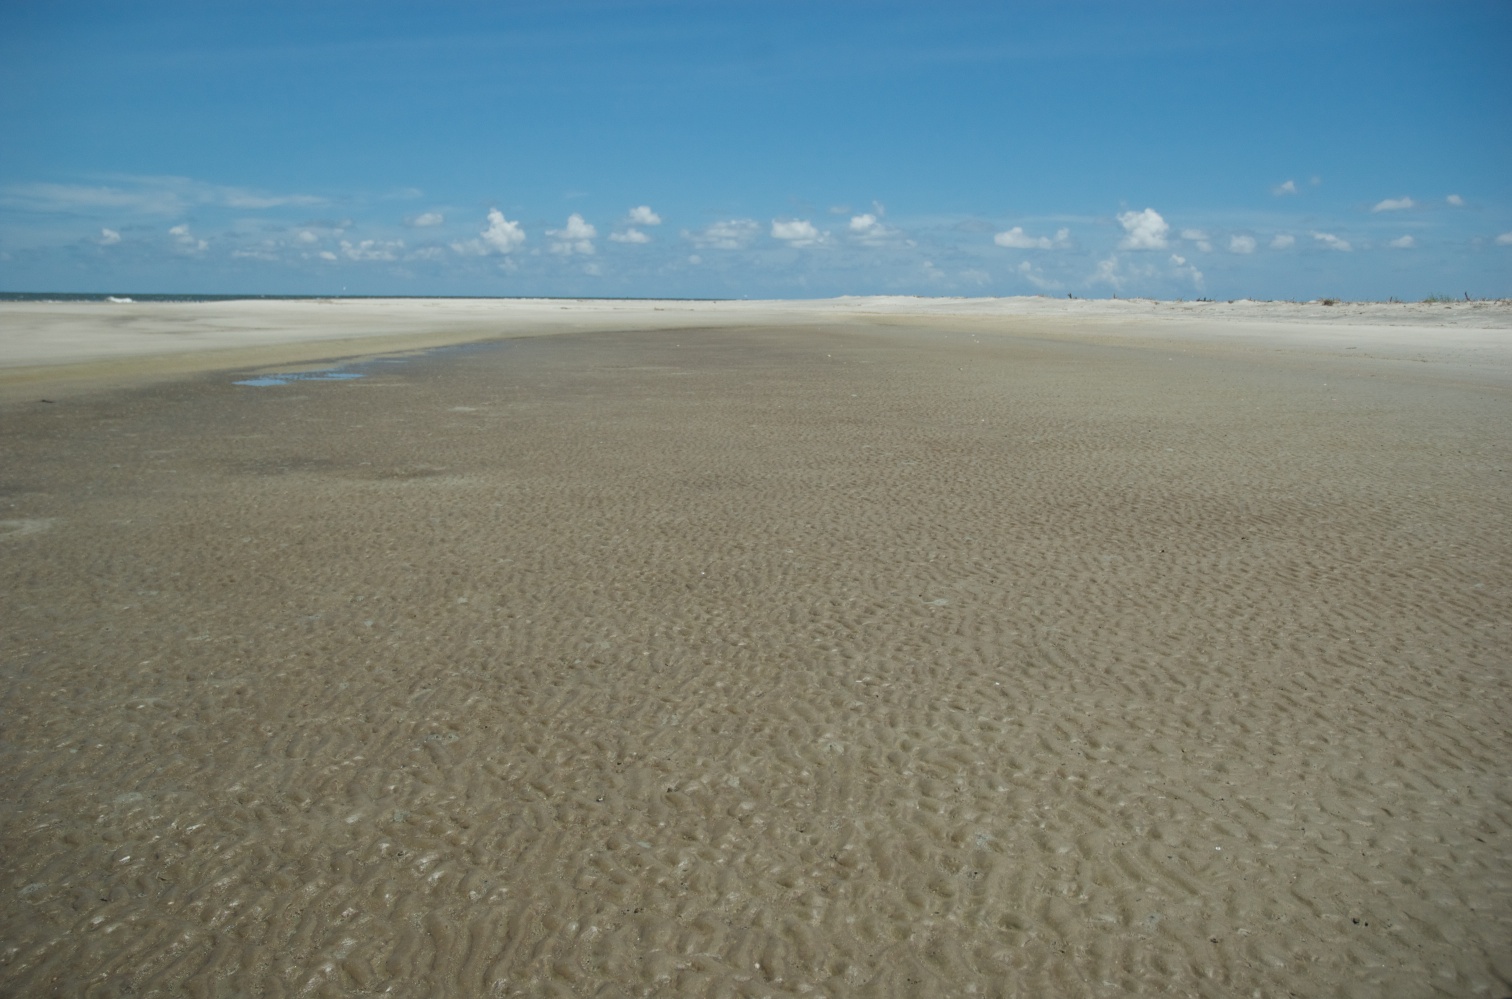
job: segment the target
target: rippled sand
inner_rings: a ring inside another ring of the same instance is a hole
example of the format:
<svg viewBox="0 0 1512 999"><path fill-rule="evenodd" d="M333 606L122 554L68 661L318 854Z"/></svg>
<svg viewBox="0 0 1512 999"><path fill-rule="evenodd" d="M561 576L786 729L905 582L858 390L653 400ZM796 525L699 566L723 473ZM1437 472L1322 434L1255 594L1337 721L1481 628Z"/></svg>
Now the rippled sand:
<svg viewBox="0 0 1512 999"><path fill-rule="evenodd" d="M237 387L248 371L6 408L0 415L0 722L0 995L1094 996L1495 996L1512 992L1512 696L1512 408L1505 383L1405 360L1107 340L1056 330L882 321L802 326L565 333L349 365L362 379Z"/></svg>

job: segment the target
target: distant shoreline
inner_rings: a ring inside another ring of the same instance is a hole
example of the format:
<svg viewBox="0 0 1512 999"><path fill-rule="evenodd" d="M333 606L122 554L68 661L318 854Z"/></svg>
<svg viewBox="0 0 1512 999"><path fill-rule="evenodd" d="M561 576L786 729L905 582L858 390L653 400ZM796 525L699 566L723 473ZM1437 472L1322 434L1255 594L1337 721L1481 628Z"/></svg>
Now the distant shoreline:
<svg viewBox="0 0 1512 999"><path fill-rule="evenodd" d="M418 295L384 294L180 293L119 291L81 292L0 292L0 302L28 302L51 303L93 302L119 304L260 301L480 301L524 302L537 301L562 302L680 302L703 303L756 301L748 298L684 297L507 295ZM1435 304L1456 302L1512 304L1512 298L1429 295L1421 299L1347 299L1343 298L1271 299L1152 298L1145 296L1054 296L1042 295L1008 297L1042 299L1050 301L1127 302L1149 302L1173 304L1234 304L1238 302L1253 302L1258 304L1393 305ZM827 298L766 299L796 303L856 300L879 297L936 301L961 301L959 296L926 296L922 295L868 296L843 295ZM1002 300L1002 296L988 296L979 300Z"/></svg>
<svg viewBox="0 0 1512 999"><path fill-rule="evenodd" d="M700 336L756 326L798 328L882 326L913 327L942 335L1074 337L1106 342L1175 344L1181 349L1208 349L1222 342L1247 349L1319 352L1349 351L1381 358L1429 360L1500 380L1512 378L1512 302L1355 303L1223 302L1137 299L973 298L882 296L806 300L548 299L209 297L82 296L62 301L10 293L0 298L0 402L173 380L213 371L248 370L426 349L487 340L656 329L697 331Z"/></svg>

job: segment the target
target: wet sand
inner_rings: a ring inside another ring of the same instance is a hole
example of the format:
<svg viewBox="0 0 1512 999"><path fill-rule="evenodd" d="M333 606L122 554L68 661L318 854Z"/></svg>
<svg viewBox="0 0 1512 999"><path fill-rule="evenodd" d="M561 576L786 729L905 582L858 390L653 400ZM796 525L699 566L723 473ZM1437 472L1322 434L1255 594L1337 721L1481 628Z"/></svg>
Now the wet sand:
<svg viewBox="0 0 1512 999"><path fill-rule="evenodd" d="M0 995L1104 996L1497 996L1512 993L1512 739L1511 380L1504 317L1428 328L1425 319L1187 316L1151 305L1104 314L860 301L828 306L577 313L518 337L340 363L356 379L236 386L272 363L341 355L329 338L284 339L235 371L197 352L198 375L152 351L113 384L97 346L9 364L30 373L0 410L0 802ZM416 336L498 337L486 318L428 326Z"/></svg>

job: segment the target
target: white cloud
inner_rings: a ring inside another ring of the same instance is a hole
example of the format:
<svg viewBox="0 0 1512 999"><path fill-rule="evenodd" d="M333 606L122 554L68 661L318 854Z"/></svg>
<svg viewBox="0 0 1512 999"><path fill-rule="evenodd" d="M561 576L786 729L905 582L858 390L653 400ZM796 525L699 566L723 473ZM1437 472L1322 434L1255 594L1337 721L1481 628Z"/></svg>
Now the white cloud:
<svg viewBox="0 0 1512 999"><path fill-rule="evenodd" d="M443 250L438 246L427 246L416 249L408 254L406 259L432 260L442 259L445 255Z"/></svg>
<svg viewBox="0 0 1512 999"><path fill-rule="evenodd" d="M895 233L891 229L882 224L877 215L872 213L863 213L854 216L849 220L848 229L852 238L861 243L868 245L876 245L886 241Z"/></svg>
<svg viewBox="0 0 1512 999"><path fill-rule="evenodd" d="M1298 190L1294 180L1289 179L1283 183L1278 185L1272 189L1274 194L1278 196L1291 195L1297 194ZM1315 177L1314 183L1318 182Z"/></svg>
<svg viewBox="0 0 1512 999"><path fill-rule="evenodd" d="M1388 246L1398 249L1410 249L1415 247L1415 240L1413 236L1409 234L1389 241Z"/></svg>
<svg viewBox="0 0 1512 999"><path fill-rule="evenodd" d="M1512 230L1501 234L1496 237L1494 242L1498 245L1512 245Z"/></svg>
<svg viewBox="0 0 1512 999"><path fill-rule="evenodd" d="M630 209L626 221L632 225L638 225L653 226L660 225L662 221L661 217L648 206L644 205Z"/></svg>
<svg viewBox="0 0 1512 999"><path fill-rule="evenodd" d="M227 207L247 209L263 209L293 206L308 207L326 204L326 199L307 195L267 195L235 188L209 187L207 194L211 199L217 198Z"/></svg>
<svg viewBox="0 0 1512 999"><path fill-rule="evenodd" d="M1180 238L1193 242L1200 251L1207 252L1211 252L1212 248L1209 235L1205 231L1198 229L1182 229Z"/></svg>
<svg viewBox="0 0 1512 999"><path fill-rule="evenodd" d="M1120 242L1120 248L1140 250L1151 249L1165 249L1166 239L1170 227L1160 215L1152 209L1147 208L1140 212L1125 212L1116 217L1126 232L1126 237Z"/></svg>
<svg viewBox="0 0 1512 999"><path fill-rule="evenodd" d="M1295 243L1295 237L1290 234L1281 233L1274 236L1270 243L1270 248L1276 250L1283 250L1291 248Z"/></svg>
<svg viewBox="0 0 1512 999"><path fill-rule="evenodd" d="M1405 210L1414 208L1416 204L1412 198L1405 196L1398 199L1384 199L1372 207L1371 211L1375 213L1380 212Z"/></svg>
<svg viewBox="0 0 1512 999"><path fill-rule="evenodd" d="M493 252L507 255L523 243L526 237L519 223L507 219L499 209L489 209L487 216L488 226L480 232L480 238L451 244L451 249L460 254L481 256Z"/></svg>
<svg viewBox="0 0 1512 999"><path fill-rule="evenodd" d="M608 238L615 242L631 244L643 244L651 242L651 237L637 229L632 227L621 233L611 233Z"/></svg>
<svg viewBox="0 0 1512 999"><path fill-rule="evenodd" d="M1070 244L1070 229L1060 228L1053 237L1034 237L1027 234L1021 227L1016 226L994 235L994 243L1000 247L1019 249L1046 249L1063 248Z"/></svg>
<svg viewBox="0 0 1512 999"><path fill-rule="evenodd" d="M783 221L773 220L770 231L771 238L784 241L794 247L803 247L812 246L823 241L824 237L809 220L799 220Z"/></svg>
<svg viewBox="0 0 1512 999"><path fill-rule="evenodd" d="M103 227L98 241L100 245L112 245L121 241L121 237L118 231Z"/></svg>
<svg viewBox="0 0 1512 999"><path fill-rule="evenodd" d="M1229 251L1238 254L1252 254L1256 248L1257 243L1254 237L1247 235L1235 235L1230 237L1229 246Z"/></svg>
<svg viewBox="0 0 1512 999"><path fill-rule="evenodd" d="M1201 271L1193 265L1189 264L1186 258L1173 253L1170 258L1177 276L1184 276L1191 280L1196 289L1202 289L1204 282L1204 277Z"/></svg>
<svg viewBox="0 0 1512 999"><path fill-rule="evenodd" d="M1457 194L1451 194L1447 196L1446 201L1450 206L1460 207L1464 205L1465 203L1462 197Z"/></svg>
<svg viewBox="0 0 1512 999"><path fill-rule="evenodd" d="M426 212L407 219L406 224L412 227L421 228L438 226L444 223L444 217L441 213L435 212Z"/></svg>
<svg viewBox="0 0 1512 999"><path fill-rule="evenodd" d="M749 245L760 232L760 224L754 220L746 219L736 219L715 222L699 232L683 231L682 235L699 248L728 249L742 249Z"/></svg>
<svg viewBox="0 0 1512 999"><path fill-rule="evenodd" d="M696 266L702 264L702 257L694 253L687 258L688 264Z"/></svg>
<svg viewBox="0 0 1512 999"><path fill-rule="evenodd" d="M308 195L292 194L271 194L170 176L112 177L114 183L103 185L40 183L13 184L0 187L0 203L23 210L48 212L83 213L105 209L151 215L178 215L193 207L204 205L245 209L262 209L292 206L310 206L324 204L326 199Z"/></svg>
<svg viewBox="0 0 1512 999"><path fill-rule="evenodd" d="M1020 275L1036 287L1042 290L1050 290L1060 287L1057 283L1044 277L1043 272L1037 268L1028 260L1022 260L1018 266L1017 270Z"/></svg>
<svg viewBox="0 0 1512 999"><path fill-rule="evenodd" d="M1349 252L1353 250L1349 242L1330 233L1312 232L1313 238L1327 248L1343 252Z"/></svg>
<svg viewBox="0 0 1512 999"><path fill-rule="evenodd" d="M525 241L525 235L518 222L509 220L497 209L490 209L487 216L489 225L480 234L481 239L498 253L508 254Z"/></svg>
<svg viewBox="0 0 1512 999"><path fill-rule="evenodd" d="M204 240L193 236L187 223L171 227L168 231L175 239L176 243L184 252L193 253L200 253L208 248L208 243Z"/></svg>
<svg viewBox="0 0 1512 999"><path fill-rule="evenodd" d="M1098 262L1096 271L1088 280L1088 284L1107 283L1116 291L1122 290L1124 279L1120 272L1118 256L1114 255L1106 259Z"/></svg>
<svg viewBox="0 0 1512 999"><path fill-rule="evenodd" d="M326 250L319 253L320 258L327 261L335 261L338 259L335 253L328 250Z"/></svg>
<svg viewBox="0 0 1512 999"><path fill-rule="evenodd" d="M302 230L296 237L299 242L303 244L312 244L317 242L319 237L314 233L308 230Z"/></svg>
<svg viewBox="0 0 1512 999"><path fill-rule="evenodd" d="M177 191L156 187L145 189L127 189L115 187L38 183L8 185L0 190L0 201L8 206L32 211L81 213L101 209L108 209L146 214L173 215L183 213L188 203Z"/></svg>
<svg viewBox="0 0 1512 999"><path fill-rule="evenodd" d="M397 252L403 248L403 241L382 241L367 239L354 243L344 240L339 241L342 254L351 260L368 262L377 261L392 261L397 259Z"/></svg>
<svg viewBox="0 0 1512 999"><path fill-rule="evenodd" d="M597 235L596 228L585 221L580 214L574 213L569 216L565 227L557 230L547 230L547 235L552 238L549 248L552 253L568 255L575 253L589 255L596 251L592 241Z"/></svg>

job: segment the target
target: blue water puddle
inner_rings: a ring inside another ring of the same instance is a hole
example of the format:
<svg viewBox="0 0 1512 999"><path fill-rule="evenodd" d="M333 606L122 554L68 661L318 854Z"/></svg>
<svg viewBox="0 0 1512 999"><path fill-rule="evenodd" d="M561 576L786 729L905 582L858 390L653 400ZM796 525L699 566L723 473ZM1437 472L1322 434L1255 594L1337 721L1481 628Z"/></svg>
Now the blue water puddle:
<svg viewBox="0 0 1512 999"><path fill-rule="evenodd" d="M267 375L235 381L235 385L255 387L281 386L297 381L345 381L366 377L362 373L329 370L323 371Z"/></svg>

